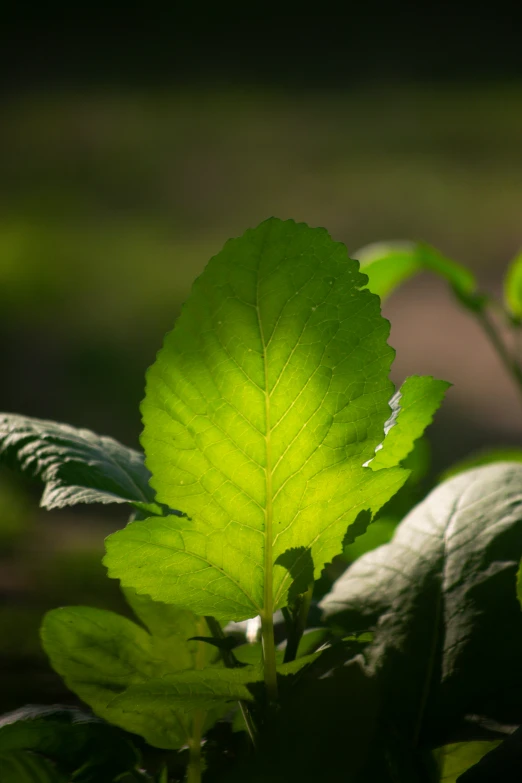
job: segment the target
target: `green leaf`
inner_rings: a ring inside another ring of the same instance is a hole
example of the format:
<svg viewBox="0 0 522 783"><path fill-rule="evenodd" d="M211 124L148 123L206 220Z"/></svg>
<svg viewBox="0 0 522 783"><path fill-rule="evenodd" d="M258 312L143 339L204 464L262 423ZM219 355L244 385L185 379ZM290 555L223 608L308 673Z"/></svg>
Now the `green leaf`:
<svg viewBox="0 0 522 783"><path fill-rule="evenodd" d="M511 263L506 274L504 282L504 298L507 308L514 317L519 320L522 319L522 252L520 252Z"/></svg>
<svg viewBox="0 0 522 783"><path fill-rule="evenodd" d="M0 418L0 459L10 466L44 482L45 487L40 505L49 509L84 503L128 503L148 509L149 513L162 513L154 503L154 493L148 483L150 475L144 463L142 454L121 444L109 437L99 436L88 430L74 428L68 425L12 414L1 413Z"/></svg>
<svg viewBox="0 0 522 783"><path fill-rule="evenodd" d="M198 279L178 321L148 373L146 395L142 408L145 427L142 440L159 502L184 510L188 517L139 521L108 538L105 562L111 576L165 603L176 603L224 622L266 615L285 605L292 582L311 565L317 579L324 565L342 550L343 537L362 509L377 511L402 485L409 474L397 467L376 472L363 467L381 440L392 388L388 374L394 351L386 344L390 325L381 317L378 298L362 289L366 281L341 244L334 243L324 230L272 219L226 244ZM299 549L301 553L291 570L277 562L287 551Z"/></svg>
<svg viewBox="0 0 522 783"><path fill-rule="evenodd" d="M373 470L378 470L399 465L412 451L416 440L422 436L426 428L432 422L434 414L441 404L447 389L452 385L448 382L437 380L430 376L411 376L405 380L401 387L392 398L390 402L392 413L385 425L385 438L381 446L377 448L376 455L368 462Z"/></svg>
<svg viewBox="0 0 522 783"><path fill-rule="evenodd" d="M477 286L474 276L468 269L445 257L435 249L427 245L405 242L384 242L368 245L353 254L359 260L361 269L368 277L368 288L382 299L386 298L402 283L420 271L431 271L447 280L457 294L465 299L472 298Z"/></svg>
<svg viewBox="0 0 522 783"><path fill-rule="evenodd" d="M150 633L131 621L112 612L88 607L71 607L52 610L46 614L41 628L42 643L54 669L60 674L68 686L102 718L120 727L145 737L150 744L166 748L178 748L191 737L191 722L173 710L166 710L157 714L153 720L145 721L139 712L122 712L116 705L114 699L132 685L144 685L149 681L167 674L204 667L216 658L215 650L202 643L187 641L188 637L200 634L206 627L205 621L186 611L172 607L157 607L145 596L133 596L129 590L127 596L142 620L148 624ZM160 623L160 614L164 611L164 622Z"/></svg>
<svg viewBox="0 0 522 783"><path fill-rule="evenodd" d="M489 783L494 780L503 783L519 783L522 778L522 727L513 731L501 742L491 742L488 749L479 758L475 759L475 763L462 773L458 779L458 783Z"/></svg>
<svg viewBox="0 0 522 783"><path fill-rule="evenodd" d="M12 751L10 752L0 753L0 780L4 783L68 783L68 778L57 770L51 762L46 759L24 751Z"/></svg>
<svg viewBox="0 0 522 783"><path fill-rule="evenodd" d="M522 465L503 463L477 469L461 474L437 488L403 520L391 542L367 554L355 562L335 584L331 593L321 602L328 620L348 630L374 628L374 638L365 653L369 669L379 679L384 695L384 714L393 715L397 725L402 725L413 743L421 737L432 747L456 741L466 724L465 715L478 715L506 723L522 722L522 617L515 593L515 574L522 555ZM509 644L499 643L504 638L509 627Z"/></svg>
<svg viewBox="0 0 522 783"><path fill-rule="evenodd" d="M458 474L473 468L499 462L522 462L522 449L511 447L500 447L500 448L481 450L452 465L440 475L439 482L441 483Z"/></svg>
<svg viewBox="0 0 522 783"><path fill-rule="evenodd" d="M197 710L209 710L224 703L230 703L230 708L237 700L252 701L253 697L247 687L248 683L260 682L263 678L263 667L250 667L231 669L210 667L204 670L180 672L149 680L145 683L132 685L113 700L113 706L125 713L130 709L133 714L148 715L152 718L161 711L177 710L181 716Z"/></svg>
<svg viewBox="0 0 522 783"><path fill-rule="evenodd" d="M31 705L4 715L0 717L0 755L12 751L32 751L43 755L57 764L62 771L70 774L75 773L74 780L83 783L112 783L115 777L127 771L135 769L138 761L137 751L124 733L112 726L75 708L35 706Z"/></svg>
<svg viewBox="0 0 522 783"><path fill-rule="evenodd" d="M455 743L441 747L435 753L437 759L440 767L440 783L456 783L460 775L479 761L482 757L500 744L498 741L476 741L472 742L465 742Z"/></svg>

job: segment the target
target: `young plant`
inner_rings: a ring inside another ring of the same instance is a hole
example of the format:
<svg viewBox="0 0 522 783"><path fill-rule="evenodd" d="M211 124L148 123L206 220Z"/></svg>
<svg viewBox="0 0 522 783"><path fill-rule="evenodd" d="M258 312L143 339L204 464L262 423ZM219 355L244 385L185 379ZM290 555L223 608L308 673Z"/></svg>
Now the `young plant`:
<svg viewBox="0 0 522 783"><path fill-rule="evenodd" d="M42 642L54 668L108 729L115 725L133 750L122 768L106 767L104 780L177 780L185 763L187 781L308 780L324 779L438 781L450 768L464 770L502 738L505 724L522 718L522 687L510 687L509 675L522 642L522 622L510 580L520 556L522 467L502 465L471 471L446 483L403 521L391 543L357 560L321 603L327 625L315 632L308 629L314 585L327 564L365 530L409 478L405 462L438 408L449 383L413 375L396 393L388 377L394 352L387 344L389 326L380 313L377 268L387 279L383 294L403 278L390 276L382 257L367 277L323 229L271 219L227 244L202 273L149 373L142 407L144 456L85 430L10 414L0 415L0 457L46 483L41 504L55 508L79 502L128 503L134 513L128 526L106 539L108 576L119 579L140 625L110 612L84 607L54 609L43 619ZM80 767L35 739L7 752L23 755L24 764L46 764L47 779L103 780L87 749ZM462 301L478 313L484 302L468 273L430 253L432 267L449 276ZM492 676L481 699L472 688L484 649L507 676ZM495 642L508 623L515 640L507 668ZM246 642L237 629L259 616L262 645ZM279 643L273 619L283 615L287 639ZM144 770L153 747L162 749L161 763ZM494 605L484 600L491 587L496 591ZM4 730L0 725L0 769Z"/></svg>

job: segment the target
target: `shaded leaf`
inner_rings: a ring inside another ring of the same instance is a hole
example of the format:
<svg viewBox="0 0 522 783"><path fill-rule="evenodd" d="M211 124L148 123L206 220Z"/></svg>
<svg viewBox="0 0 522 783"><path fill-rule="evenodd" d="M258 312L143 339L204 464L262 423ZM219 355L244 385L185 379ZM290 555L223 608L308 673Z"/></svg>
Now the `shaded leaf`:
<svg viewBox="0 0 522 783"><path fill-rule="evenodd" d="M332 592L321 601L327 619L347 629L374 627L374 639L365 652L369 670L378 677L384 692L386 719L401 724L413 744L425 743L432 747L460 740L467 715L478 715L504 724L522 722L522 616L515 596L515 575L522 552L522 465L503 463L473 470L458 476L437 488L400 524L392 541L358 559L335 584ZM504 636L509 627L509 644L498 643Z"/></svg>
<svg viewBox="0 0 522 783"><path fill-rule="evenodd" d="M68 783L67 776L57 770L51 762L46 759L24 751L12 751L0 753L0 780L4 783Z"/></svg>
<svg viewBox="0 0 522 783"><path fill-rule="evenodd" d="M31 705L0 716L0 755L10 751L32 751L43 755L57 764L62 771L70 774L76 772L74 779L82 783L112 783L115 777L136 767L139 755L128 737L116 727L74 708L55 706L50 707Z"/></svg>
<svg viewBox="0 0 522 783"><path fill-rule="evenodd" d="M436 249L424 244L407 242L383 242L368 245L354 253L354 257L358 259L362 270L368 277L368 288L382 299L386 298L402 283L421 271L430 271L446 279L456 293L465 298L471 298L477 287L475 277L468 269L445 257Z"/></svg>
<svg viewBox="0 0 522 783"><path fill-rule="evenodd" d="M50 509L84 503L129 503L148 509L149 513L160 513L160 509L154 503L154 492L148 484L150 475L144 464L143 454L122 445L110 437L100 436L86 429L77 429L68 425L19 415L2 413L0 417L0 459L10 466L44 482L45 486L40 505Z"/></svg>
<svg viewBox="0 0 522 783"><path fill-rule="evenodd" d="M171 710L156 714L153 721L144 720L140 713L123 712L115 705L114 698L133 685L142 685L153 679L182 670L204 667L216 658L216 652L206 644L187 641L188 637L200 633L206 626L205 621L184 610L168 607L161 609L143 596L135 597L128 591L132 604L137 607L141 619L148 620L154 631L149 633L135 623L112 612L88 607L71 607L52 610L46 614L41 628L42 643L54 669L61 675L68 686L101 717L118 726L145 737L150 744L160 747L178 748L191 737L192 724L181 715ZM165 622L161 626L157 617L161 611L165 611ZM147 602L151 605L149 618Z"/></svg>
<svg viewBox="0 0 522 783"><path fill-rule="evenodd" d="M313 562L315 579L320 576L324 564L341 551L344 534L362 509L378 510L403 484L408 475L398 467L376 472L363 467L381 440L393 386L387 378L394 351L386 344L389 326L380 314L378 298L360 288L367 282L341 244L334 243L324 230L272 219L227 244L195 282L191 296L147 376L146 396L142 408L145 427L142 440L159 502L184 510L189 518L148 519L108 538L106 562L110 575L159 600L176 603L224 622L244 619L285 606L292 581ZM300 546L306 554L289 569L276 564L281 554Z"/></svg>

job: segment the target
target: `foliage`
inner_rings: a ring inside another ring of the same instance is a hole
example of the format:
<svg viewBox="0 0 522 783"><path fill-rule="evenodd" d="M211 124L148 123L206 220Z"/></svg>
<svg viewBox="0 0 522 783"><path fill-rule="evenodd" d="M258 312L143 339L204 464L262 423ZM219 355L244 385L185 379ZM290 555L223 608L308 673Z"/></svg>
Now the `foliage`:
<svg viewBox="0 0 522 783"><path fill-rule="evenodd" d="M521 371L487 315L491 299L479 292L471 273L424 245L379 248L359 253L366 276L324 230L271 219L229 243L208 264L148 374L142 411L144 455L89 431L12 414L0 415L0 456L8 465L44 482L43 506L54 508L80 503L128 503L132 513L128 526L107 538L105 562L111 577L119 579L136 620L96 607L53 608L43 619L40 639L53 667L95 716L70 708L25 708L0 722L0 770L5 781L190 781L303 781L325 779L414 783L482 779L492 770L517 769L518 727L522 722L522 617L514 584L522 550L522 465L488 456L444 482L416 506L426 460L423 437L450 384L430 377L411 376L396 392L388 377L394 353L387 343L389 326L380 313L379 298L421 268L447 278L458 298L483 325L518 384ZM354 561L319 604L324 616L320 622L313 588L330 562L343 553ZM514 283L508 283L511 328L518 329ZM259 615L261 644L242 632ZM284 619L285 636L281 642L274 616ZM371 543L364 537L382 527Z"/></svg>

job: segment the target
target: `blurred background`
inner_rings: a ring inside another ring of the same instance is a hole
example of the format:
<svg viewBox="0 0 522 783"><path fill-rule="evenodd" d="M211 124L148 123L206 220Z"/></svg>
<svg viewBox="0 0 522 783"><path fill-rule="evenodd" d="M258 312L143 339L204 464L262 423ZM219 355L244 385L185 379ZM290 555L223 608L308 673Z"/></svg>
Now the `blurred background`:
<svg viewBox="0 0 522 783"><path fill-rule="evenodd" d="M353 253L365 243L391 239L424 240L472 268L486 291L500 295L503 272L522 244L522 61L517 20L507 14L444 17L439 11L419 19L407 5L391 10L381 4L345 8L344 15L249 17L200 9L102 9L7 10L3 24L0 70L0 409L92 428L137 448L144 373L173 323L195 277L226 240L271 215L324 226ZM116 584L106 579L100 562L105 535L126 522L126 510L96 507L51 513L38 511L38 488L4 470L0 472L0 712L28 702L70 701L39 650L38 627L45 609L63 604L83 603L125 611ZM415 278L393 295L383 309L392 324L391 343L398 351L392 378L398 383L411 373L433 374L454 384L429 433L431 461L428 483L455 461L482 447L519 445L522 435L522 410L517 393L475 322L461 309L444 284L427 275Z"/></svg>

